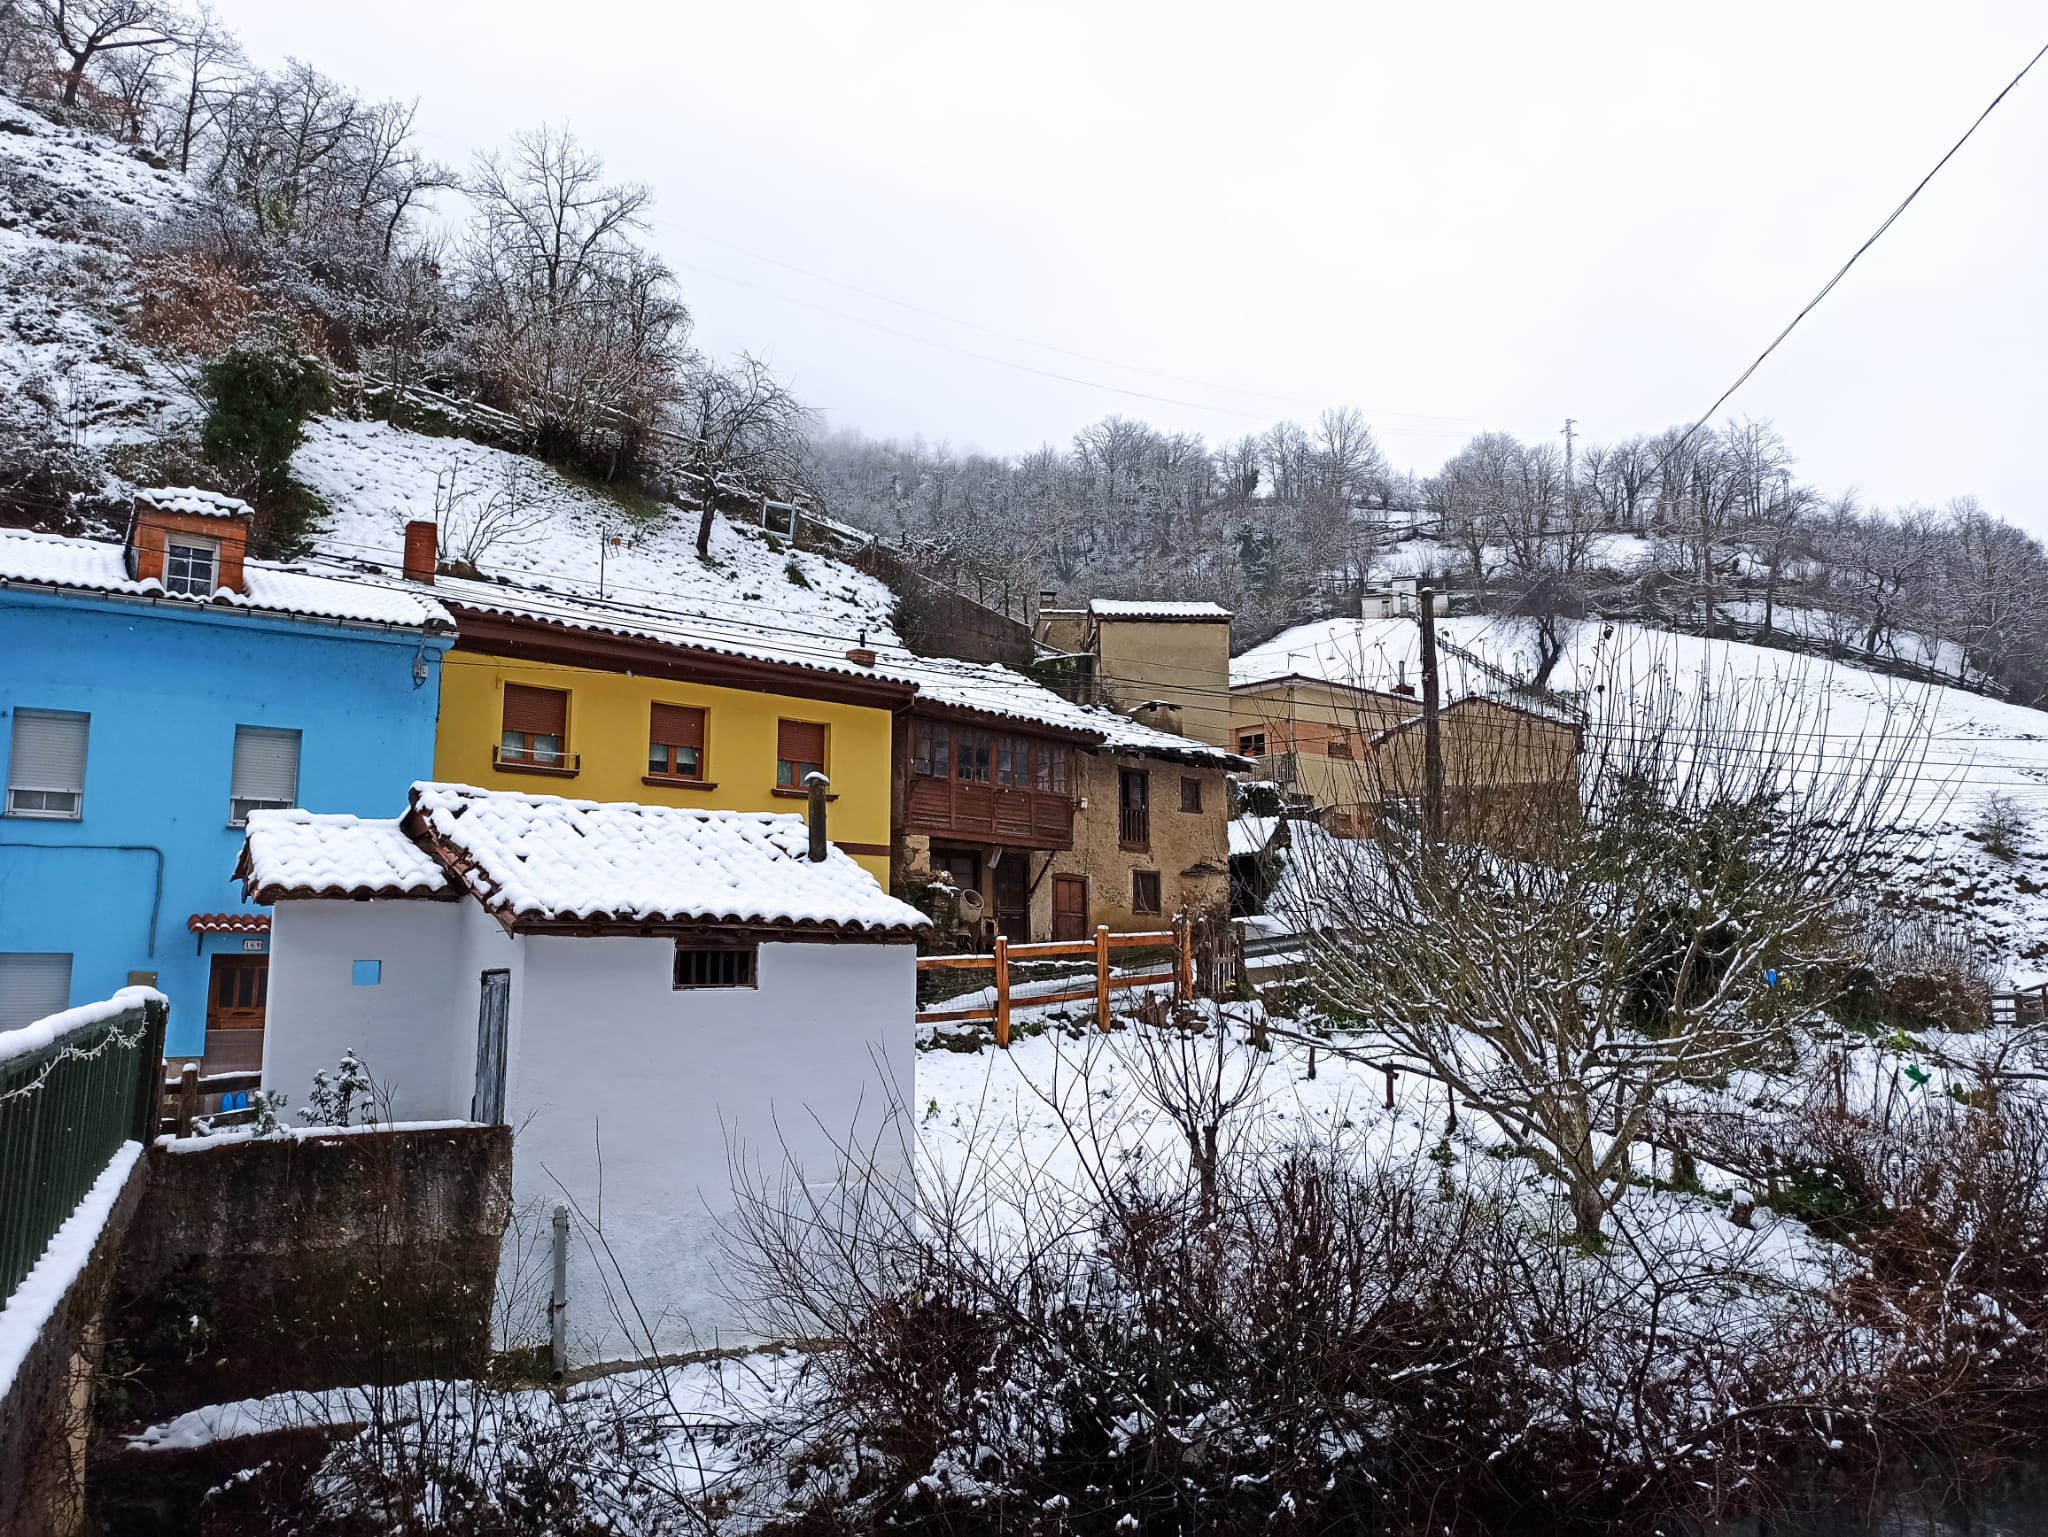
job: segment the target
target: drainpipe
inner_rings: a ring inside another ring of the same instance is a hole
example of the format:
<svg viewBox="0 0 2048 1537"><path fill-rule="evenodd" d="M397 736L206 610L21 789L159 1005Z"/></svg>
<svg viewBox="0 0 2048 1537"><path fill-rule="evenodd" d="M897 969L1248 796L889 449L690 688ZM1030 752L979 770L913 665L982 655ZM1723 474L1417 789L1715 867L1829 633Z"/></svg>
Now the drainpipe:
<svg viewBox="0 0 2048 1537"><path fill-rule="evenodd" d="M809 793L807 818L809 837L808 859L813 862L824 862L828 856L829 847L827 831L827 793L830 781L824 773L815 770L805 775L804 782Z"/></svg>
<svg viewBox="0 0 2048 1537"><path fill-rule="evenodd" d="M46 844L7 839L0 841L0 847L35 849L49 851L108 851L149 853L155 857L156 865L151 913L149 919L147 955L154 959L163 890L165 857L160 847L152 845L104 844Z"/></svg>

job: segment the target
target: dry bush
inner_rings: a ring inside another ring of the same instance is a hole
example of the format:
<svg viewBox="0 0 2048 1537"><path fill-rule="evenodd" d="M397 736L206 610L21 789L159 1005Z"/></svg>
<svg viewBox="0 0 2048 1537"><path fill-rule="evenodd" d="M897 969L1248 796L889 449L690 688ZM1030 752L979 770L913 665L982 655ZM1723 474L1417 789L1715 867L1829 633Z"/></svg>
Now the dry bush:
<svg viewBox="0 0 2048 1537"><path fill-rule="evenodd" d="M256 314L266 306L264 298L227 259L199 242L166 245L140 254L136 262L136 286L140 301L129 323L129 332L142 343L200 357L214 357L230 348Z"/></svg>

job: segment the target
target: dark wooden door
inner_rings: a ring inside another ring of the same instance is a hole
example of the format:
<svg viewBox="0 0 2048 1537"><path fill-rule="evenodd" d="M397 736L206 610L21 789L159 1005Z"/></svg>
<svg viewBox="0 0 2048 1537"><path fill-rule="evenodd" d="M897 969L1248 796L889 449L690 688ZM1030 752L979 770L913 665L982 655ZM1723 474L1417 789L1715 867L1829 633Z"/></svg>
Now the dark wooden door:
<svg viewBox="0 0 2048 1537"><path fill-rule="evenodd" d="M1087 882L1084 876L1063 875L1053 878L1053 921L1052 940L1057 941L1078 941L1088 938L1088 915Z"/></svg>
<svg viewBox="0 0 2048 1537"><path fill-rule="evenodd" d="M993 893L998 931L1014 943L1026 943L1030 940L1027 856L1012 850L993 869Z"/></svg>
<svg viewBox="0 0 2048 1537"><path fill-rule="evenodd" d="M510 975L508 969L482 972L480 997L475 1084L470 1119L485 1126L504 1123L509 1010Z"/></svg>
<svg viewBox="0 0 2048 1537"><path fill-rule="evenodd" d="M267 955L245 954L218 954L211 960L205 1040L202 1069L207 1072L235 1072L255 1070L262 1066L263 1031L267 1015Z"/></svg>

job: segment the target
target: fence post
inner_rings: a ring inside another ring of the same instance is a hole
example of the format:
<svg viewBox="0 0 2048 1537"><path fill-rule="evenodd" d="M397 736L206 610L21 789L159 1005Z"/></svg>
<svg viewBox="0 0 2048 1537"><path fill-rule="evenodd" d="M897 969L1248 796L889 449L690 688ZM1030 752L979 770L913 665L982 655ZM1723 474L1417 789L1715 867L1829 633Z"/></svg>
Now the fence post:
<svg viewBox="0 0 2048 1537"><path fill-rule="evenodd" d="M1194 995L1194 982L1191 921L1184 915L1174 919L1175 950L1175 1002L1181 1006L1192 1002Z"/></svg>
<svg viewBox="0 0 2048 1537"><path fill-rule="evenodd" d="M164 1092L162 1055L166 1029L167 1004L157 999L144 1004L144 1027L135 1077L136 1099L131 1118L132 1138L146 1146L155 1140L160 1122Z"/></svg>
<svg viewBox="0 0 2048 1537"><path fill-rule="evenodd" d="M191 1136L199 1108L200 1097L198 1083L199 1074L197 1064L188 1061L181 1071L176 1119L176 1135L181 1138Z"/></svg>
<svg viewBox="0 0 2048 1537"><path fill-rule="evenodd" d="M1010 986L1007 936L999 934L994 942L994 964L996 999L995 1006L996 1044L1001 1049L1008 1049L1010 1042Z"/></svg>
<svg viewBox="0 0 2048 1537"><path fill-rule="evenodd" d="M1105 1033L1111 1030L1110 1003L1110 961L1109 930L1106 925L1098 925L1095 932L1096 996L1099 1029Z"/></svg>

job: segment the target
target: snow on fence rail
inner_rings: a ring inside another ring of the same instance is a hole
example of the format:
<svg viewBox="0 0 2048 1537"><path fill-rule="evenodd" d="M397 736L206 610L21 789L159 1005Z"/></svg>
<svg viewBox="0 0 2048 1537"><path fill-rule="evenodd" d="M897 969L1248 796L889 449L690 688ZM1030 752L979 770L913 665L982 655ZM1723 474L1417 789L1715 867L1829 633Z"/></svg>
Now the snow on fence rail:
<svg viewBox="0 0 2048 1537"><path fill-rule="evenodd" d="M58 1231L128 1141L148 1142L156 1124L167 1004L162 995L150 988L127 988L107 1000L56 1014L17 1030L0 1032L0 1302L11 1296Z"/></svg>
<svg viewBox="0 0 2048 1537"><path fill-rule="evenodd" d="M1194 988L1193 949L1190 923L1180 918L1170 931L1115 933L1100 925L1089 940L1016 944L998 936L992 954L923 956L917 962L919 973L993 967L995 997L991 1006L919 1011L917 1024L994 1023L997 1047L1009 1047L1010 1019L1013 1002L1035 1007L1059 1003L1094 1000L1099 1028L1110 1029L1110 996L1113 990L1152 986L1170 978L1177 1003L1191 1000ZM1036 986L1013 986L1011 965L1039 961L1085 959L1094 961L1094 975L1089 985L1040 991ZM1169 965L1119 973L1111 967L1111 952L1121 948L1173 948Z"/></svg>

